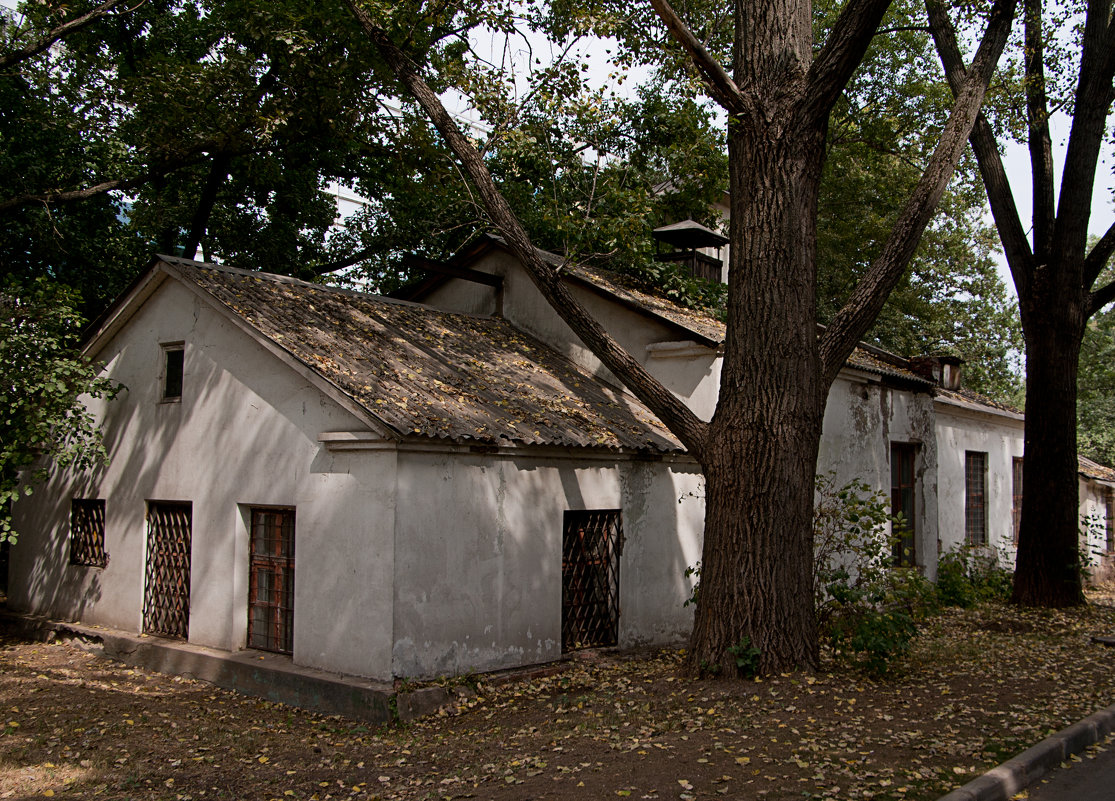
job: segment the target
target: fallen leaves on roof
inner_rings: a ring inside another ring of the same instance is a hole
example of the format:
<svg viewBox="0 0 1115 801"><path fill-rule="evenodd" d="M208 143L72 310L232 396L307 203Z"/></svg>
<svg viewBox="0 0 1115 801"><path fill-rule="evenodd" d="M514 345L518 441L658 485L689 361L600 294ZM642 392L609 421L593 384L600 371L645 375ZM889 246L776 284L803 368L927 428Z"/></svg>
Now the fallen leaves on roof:
<svg viewBox="0 0 1115 801"><path fill-rule="evenodd" d="M185 277L200 286L263 335L328 380L397 433L465 442L567 446L679 452L681 445L645 406L632 396L610 388L566 358L500 319L474 317L269 275L215 267L202 268L174 262Z"/></svg>

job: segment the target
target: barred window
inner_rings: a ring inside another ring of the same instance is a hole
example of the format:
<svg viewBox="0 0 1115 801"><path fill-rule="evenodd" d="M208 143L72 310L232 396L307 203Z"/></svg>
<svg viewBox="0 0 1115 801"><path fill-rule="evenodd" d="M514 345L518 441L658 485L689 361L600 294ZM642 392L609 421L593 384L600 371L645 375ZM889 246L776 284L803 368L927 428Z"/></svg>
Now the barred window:
<svg viewBox="0 0 1115 801"><path fill-rule="evenodd" d="M987 518L987 452L965 451L965 541L968 546L984 546L988 544Z"/></svg>
<svg viewBox="0 0 1115 801"><path fill-rule="evenodd" d="M248 647L284 653L293 653L295 554L295 511L291 509L252 508L251 512L249 614Z"/></svg>
<svg viewBox="0 0 1115 801"><path fill-rule="evenodd" d="M105 501L101 499L75 499L71 500L70 533L70 564L103 568L107 565L108 559L105 548Z"/></svg>

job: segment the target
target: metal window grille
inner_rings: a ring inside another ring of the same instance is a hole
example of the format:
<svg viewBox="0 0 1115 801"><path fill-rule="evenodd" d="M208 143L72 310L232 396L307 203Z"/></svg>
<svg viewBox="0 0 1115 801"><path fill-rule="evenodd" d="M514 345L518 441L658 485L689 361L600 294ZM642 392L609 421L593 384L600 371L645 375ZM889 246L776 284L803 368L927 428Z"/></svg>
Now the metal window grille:
<svg viewBox="0 0 1115 801"><path fill-rule="evenodd" d="M896 517L901 516L903 523L894 540L892 557L895 565L909 567L915 564L916 519L915 492L915 465L916 445L907 443L892 443L891 450L892 486L892 514Z"/></svg>
<svg viewBox="0 0 1115 801"><path fill-rule="evenodd" d="M294 551L295 510L265 509L252 509L251 520L249 614L248 647L284 653L293 653L294 591Z"/></svg>
<svg viewBox="0 0 1115 801"><path fill-rule="evenodd" d="M192 518L191 503L149 503L146 574L144 602L144 633L187 639L189 616L191 536Z"/></svg>
<svg viewBox="0 0 1115 801"><path fill-rule="evenodd" d="M986 496L987 492L987 454L982 452L965 451L965 536L966 544L970 546L983 546L988 545Z"/></svg>
<svg viewBox="0 0 1115 801"><path fill-rule="evenodd" d="M618 639L619 597L618 576L623 534L619 509L602 511L566 511L564 517L562 570L562 634L563 650L617 645Z"/></svg>
<svg viewBox="0 0 1115 801"><path fill-rule="evenodd" d="M105 568L108 560L105 548L105 501L101 499L72 499L70 521L70 564Z"/></svg>
<svg viewBox="0 0 1115 801"><path fill-rule="evenodd" d="M1012 464L1012 521L1013 541L1016 546L1019 540L1023 493L1023 466L1024 462L1022 458L1014 458Z"/></svg>

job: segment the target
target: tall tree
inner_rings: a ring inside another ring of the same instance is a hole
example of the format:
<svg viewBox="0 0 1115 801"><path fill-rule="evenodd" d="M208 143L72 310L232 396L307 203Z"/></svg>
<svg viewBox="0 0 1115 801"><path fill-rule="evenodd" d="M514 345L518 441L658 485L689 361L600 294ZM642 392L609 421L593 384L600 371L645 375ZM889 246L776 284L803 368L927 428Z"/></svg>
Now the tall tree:
<svg viewBox="0 0 1115 801"><path fill-rule="evenodd" d="M416 8L406 13L397 4L346 0L362 27L405 89L420 104L470 180L485 209L544 296L593 353L660 417L700 463L707 483L701 593L688 657L692 671L711 666L733 677L738 670L729 650L747 636L761 651L761 669L768 671L818 664L817 634L811 599L813 478L828 387L900 278L962 152L1009 28L1013 2L995 3L988 31L937 148L881 251L820 339L816 333L816 250L817 201L830 113L860 61L890 1L852 0L845 5L823 44L814 53L811 6L807 0L784 0L759 4L735 2L731 76L665 0L652 0L653 10L704 82L710 96L726 110L731 207L727 334L718 406L710 423L701 420L626 353L571 295L555 269L542 262L524 228L493 181L480 153L453 121L430 83L441 79L410 42Z"/></svg>
<svg viewBox="0 0 1115 801"><path fill-rule="evenodd" d="M1071 63L1057 44L1057 30L1073 29L1062 16L1057 22L1045 16L1042 0L1024 0L1023 85L1025 96L1025 134L1030 154L1033 217L1031 243L1022 224L991 125L982 116L974 125L971 140L1018 296L1026 353L1026 409L1024 487L1013 601L1025 605L1060 607L1084 603L1079 548L1076 410L1080 348L1090 318L1115 299L1115 282L1098 281L1115 249L1115 225L1090 249L1088 231L1097 166L1115 93L1115 30L1111 0L1088 0L1083 5L1079 37L1067 52L1078 52L1068 97L1052 98L1070 113L1072 121L1058 192L1050 130L1051 84L1062 64ZM966 67L947 13L940 0L928 0L930 19L940 56L951 84L957 89L965 79Z"/></svg>

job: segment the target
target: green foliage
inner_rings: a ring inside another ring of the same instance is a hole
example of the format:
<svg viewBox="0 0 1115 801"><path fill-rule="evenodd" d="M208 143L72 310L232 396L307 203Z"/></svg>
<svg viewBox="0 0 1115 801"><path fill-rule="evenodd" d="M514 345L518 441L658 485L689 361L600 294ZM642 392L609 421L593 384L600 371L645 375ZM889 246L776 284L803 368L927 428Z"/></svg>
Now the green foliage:
<svg viewBox="0 0 1115 801"><path fill-rule="evenodd" d="M1115 310L1108 310L1093 317L1089 322L1083 339L1079 362L1077 407L1078 445L1080 453L1106 465L1115 465Z"/></svg>
<svg viewBox="0 0 1115 801"><path fill-rule="evenodd" d="M11 501L32 492L33 485L48 475L47 462L80 470L90 469L107 458L95 421L78 396L112 398L121 387L98 375L98 370L75 351L81 321L74 310L76 295L43 279L27 283L10 282L0 290L0 511L0 541L16 539L7 510Z"/></svg>
<svg viewBox="0 0 1115 801"><path fill-rule="evenodd" d="M884 493L873 491L861 481L853 481L838 488L831 473L817 477L817 499L814 518L814 582L817 619L823 637L839 654L858 658L859 665L872 674L883 673L891 661L907 652L917 631L916 622L937 606L932 587L916 570L891 567L895 540L887 535L887 523L896 530L903 522L890 516L888 499Z"/></svg>
<svg viewBox="0 0 1115 801"><path fill-rule="evenodd" d="M818 310L820 322L830 322L880 251L893 223L916 183L943 126L952 97L944 85L934 47L925 26L923 4L905 1L893 3L882 26L887 32L874 38L865 60L834 111L818 212ZM911 265L891 295L865 340L889 350L909 356L951 352L966 358L966 385L998 400L1011 401L1021 390L1019 357L1022 342L1016 306L998 275L993 258L998 238L984 220L984 195L972 163L967 162L938 205L937 215L924 234ZM843 6L818 2L816 9L822 25L829 25Z"/></svg>
<svg viewBox="0 0 1115 801"><path fill-rule="evenodd" d="M751 640L747 635L743 635L737 644L727 648L728 653L733 657L740 675L745 678L753 678L758 675L761 653L760 649L751 644Z"/></svg>
<svg viewBox="0 0 1115 801"><path fill-rule="evenodd" d="M999 566L999 559L983 550L966 547L958 547L941 554L938 560L937 577L937 595L941 605L968 608L980 602L991 601L1006 602L1010 597L1013 586L1013 574Z"/></svg>

